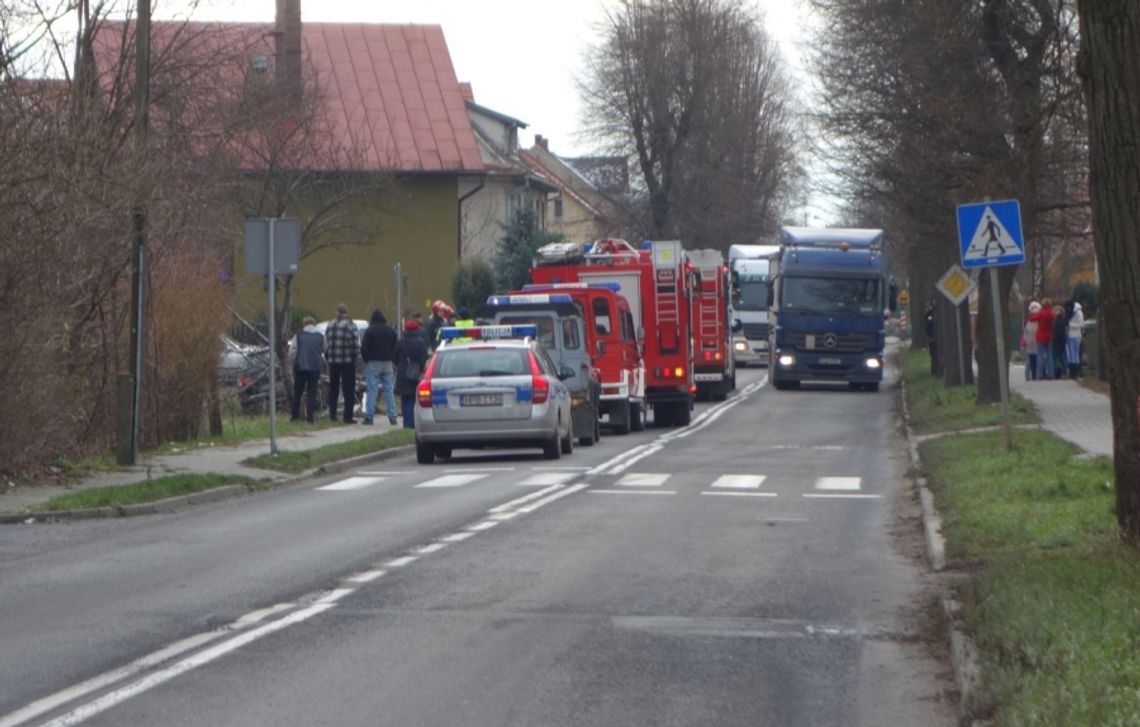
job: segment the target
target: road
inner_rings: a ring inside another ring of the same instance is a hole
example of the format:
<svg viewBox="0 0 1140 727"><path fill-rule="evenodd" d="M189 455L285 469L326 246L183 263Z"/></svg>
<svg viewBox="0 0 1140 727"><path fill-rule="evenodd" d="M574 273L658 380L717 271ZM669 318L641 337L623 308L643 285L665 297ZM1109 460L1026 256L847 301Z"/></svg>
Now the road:
<svg viewBox="0 0 1140 727"><path fill-rule="evenodd" d="M725 403L699 405L692 427L611 437L554 463L528 453L472 453L426 468L410 457L272 492L164 516L0 529L0 727L22 724L162 725L343 724L396 725L953 725L948 664L929 621L930 585L923 574L917 518L889 385L876 395L831 388L778 392L768 386L763 369L741 372L739 390Z"/></svg>

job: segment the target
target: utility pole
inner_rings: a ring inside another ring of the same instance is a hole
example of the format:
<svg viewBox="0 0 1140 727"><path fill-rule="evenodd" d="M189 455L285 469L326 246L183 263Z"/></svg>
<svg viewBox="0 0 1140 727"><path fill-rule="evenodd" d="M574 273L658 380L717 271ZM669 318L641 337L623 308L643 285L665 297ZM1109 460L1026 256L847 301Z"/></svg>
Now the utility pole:
<svg viewBox="0 0 1140 727"><path fill-rule="evenodd" d="M130 364L130 418L129 446L119 445L118 460L120 464L134 464L137 458L140 432L142 381L145 356L145 302L147 219L147 189L146 176L141 169L136 179L136 196L132 214L133 245L132 256L131 359ZM136 24L135 144L138 164L143 165L146 159L149 103L151 0L138 0ZM120 395L120 406L129 398ZM120 421L125 414L120 410Z"/></svg>

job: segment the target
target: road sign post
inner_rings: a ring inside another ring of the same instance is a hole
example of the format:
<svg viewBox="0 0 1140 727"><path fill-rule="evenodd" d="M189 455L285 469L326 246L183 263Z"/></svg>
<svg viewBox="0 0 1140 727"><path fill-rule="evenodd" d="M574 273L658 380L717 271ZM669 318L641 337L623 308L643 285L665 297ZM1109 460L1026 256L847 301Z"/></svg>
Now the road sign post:
<svg viewBox="0 0 1140 727"><path fill-rule="evenodd" d="M248 274L268 274L268 318L269 369L268 373L269 395L270 453L277 454L276 427L276 274L295 274L299 266L300 228L298 220L286 218L252 218L245 221L245 234L246 264Z"/></svg>
<svg viewBox="0 0 1140 727"><path fill-rule="evenodd" d="M959 384L966 384L964 354L961 321L957 308L974 291L976 287L973 281L959 265L953 264L937 283L936 287L951 303L955 308L955 318L957 339L957 349L959 368Z"/></svg>
<svg viewBox="0 0 1140 727"><path fill-rule="evenodd" d="M1022 264L1025 259L1020 210L1017 200L992 201L987 197L984 202L957 206L957 216L962 265L966 268L989 267L991 284L991 303L993 311L1006 448L1012 450L1012 430L1009 411L1008 376L999 291L997 266Z"/></svg>

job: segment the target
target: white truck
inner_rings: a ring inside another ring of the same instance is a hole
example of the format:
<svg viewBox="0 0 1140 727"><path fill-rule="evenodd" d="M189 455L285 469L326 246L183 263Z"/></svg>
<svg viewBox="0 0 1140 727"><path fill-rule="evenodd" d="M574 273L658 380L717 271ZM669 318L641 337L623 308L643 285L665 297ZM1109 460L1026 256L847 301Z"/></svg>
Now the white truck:
<svg viewBox="0 0 1140 727"><path fill-rule="evenodd" d="M755 364L767 366L769 362L769 336L770 318L768 308L768 290L770 261L780 250L779 245L757 245L735 244L730 246L728 255L732 289L730 316L733 334L732 352L737 366Z"/></svg>

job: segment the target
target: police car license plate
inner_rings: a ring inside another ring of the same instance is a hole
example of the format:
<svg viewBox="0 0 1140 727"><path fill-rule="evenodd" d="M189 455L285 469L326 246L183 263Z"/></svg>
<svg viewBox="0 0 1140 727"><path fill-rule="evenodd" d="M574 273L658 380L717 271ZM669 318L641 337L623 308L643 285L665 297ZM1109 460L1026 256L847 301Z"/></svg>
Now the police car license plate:
<svg viewBox="0 0 1140 727"><path fill-rule="evenodd" d="M820 357L819 362L824 365L840 365L842 362L840 358L836 357Z"/></svg>
<svg viewBox="0 0 1140 727"><path fill-rule="evenodd" d="M471 394L461 395L460 400L461 406L469 406L473 407L488 406L501 406L503 401L503 395L500 393L482 393L478 394Z"/></svg>

